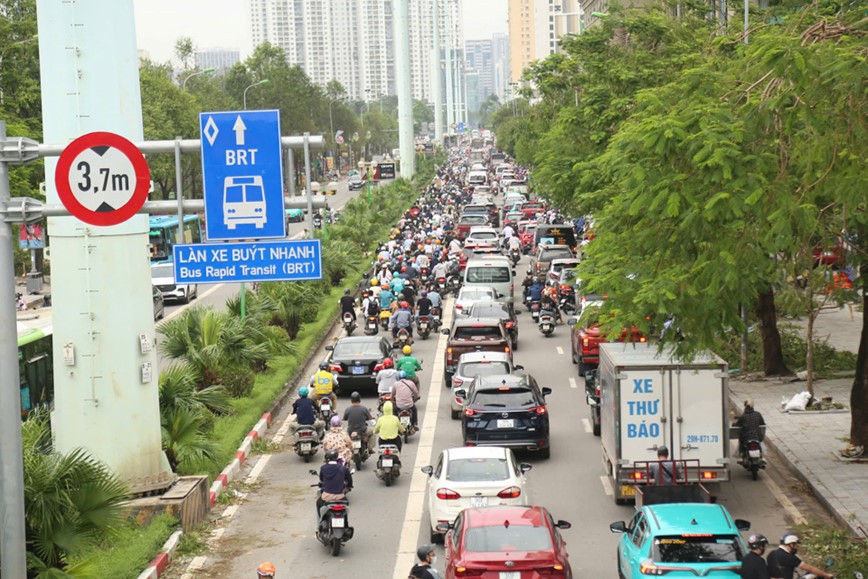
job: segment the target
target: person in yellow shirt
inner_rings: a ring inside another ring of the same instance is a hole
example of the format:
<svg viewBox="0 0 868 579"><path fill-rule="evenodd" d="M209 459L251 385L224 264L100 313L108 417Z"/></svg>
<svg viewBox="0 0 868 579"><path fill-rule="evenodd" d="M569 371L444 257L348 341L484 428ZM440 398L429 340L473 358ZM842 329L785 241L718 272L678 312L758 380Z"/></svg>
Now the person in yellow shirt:
<svg viewBox="0 0 868 579"><path fill-rule="evenodd" d="M373 434L379 434L379 444L393 444L397 446L400 451L402 448L402 442L401 435L405 430L398 417L394 415L392 402L388 401L383 404L383 415L378 418L373 429Z"/></svg>
<svg viewBox="0 0 868 579"><path fill-rule="evenodd" d="M337 399L334 391L334 386L338 385L338 381L337 376L330 372L328 363L324 361L319 366L319 371L314 374L311 379L311 387L314 389L313 400L319 403L320 399L324 397L330 398L332 404L332 408L335 412L337 408Z"/></svg>

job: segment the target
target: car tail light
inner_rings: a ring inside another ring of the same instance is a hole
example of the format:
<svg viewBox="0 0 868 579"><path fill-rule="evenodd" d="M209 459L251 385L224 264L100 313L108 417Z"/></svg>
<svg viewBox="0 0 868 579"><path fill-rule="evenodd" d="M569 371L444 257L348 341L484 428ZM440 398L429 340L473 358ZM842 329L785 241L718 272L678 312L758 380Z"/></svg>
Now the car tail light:
<svg viewBox="0 0 868 579"><path fill-rule="evenodd" d="M587 338L583 338L582 342L583 348L588 348L589 346L590 341L589 338L585 337Z"/></svg>
<svg viewBox="0 0 868 579"><path fill-rule="evenodd" d="M335 372L340 373L341 371L341 366L336 364L330 364L329 367L330 372Z"/></svg>
<svg viewBox="0 0 868 579"><path fill-rule="evenodd" d="M659 568L655 565L650 560L646 560L641 562L640 567L640 573L644 575L652 575L659 576L667 574L668 570Z"/></svg>
<svg viewBox="0 0 868 579"><path fill-rule="evenodd" d="M514 284L511 283L510 286L510 293L513 293L514 291Z"/></svg>
<svg viewBox="0 0 868 579"><path fill-rule="evenodd" d="M507 347L504 347L504 352L508 354L511 350L509 346L505 346Z"/></svg>
<svg viewBox="0 0 868 579"><path fill-rule="evenodd" d="M632 481L633 480L639 481L644 479L646 474L642 471L635 471L631 473L630 472L629 477Z"/></svg>
<svg viewBox="0 0 868 579"><path fill-rule="evenodd" d="M515 326L514 322L510 321L505 324L506 329L513 329Z"/></svg>
<svg viewBox="0 0 868 579"><path fill-rule="evenodd" d="M497 496L503 499L512 499L517 498L521 496L521 489L516 486L511 486L500 491Z"/></svg>
<svg viewBox="0 0 868 579"><path fill-rule="evenodd" d="M598 397L602 396L601 395L601 390L599 385L598 384L595 388L595 395Z"/></svg>
<svg viewBox="0 0 868 579"><path fill-rule="evenodd" d="M648 339L644 336L640 336L639 338L639 342L641 343L645 343L647 340Z"/></svg>
<svg viewBox="0 0 868 579"><path fill-rule="evenodd" d="M448 347L446 351L446 357L447 363L451 362L453 359L453 349L452 347Z"/></svg>
<svg viewBox="0 0 868 579"><path fill-rule="evenodd" d="M531 408L531 412L533 412L537 414L538 415L543 415L547 413L547 410L545 406L541 406L537 407Z"/></svg>
<svg viewBox="0 0 868 579"><path fill-rule="evenodd" d="M455 575L459 577L469 577L480 576L485 573L485 569L476 569L468 568L461 566L457 566L455 569Z"/></svg>
<svg viewBox="0 0 868 579"><path fill-rule="evenodd" d="M329 510L340 511L345 511L347 507L343 504L336 503L338 504L332 504L329 508L331 509Z"/></svg>
<svg viewBox="0 0 868 579"><path fill-rule="evenodd" d="M701 476L702 480L713 480L717 479L717 473L712 471L702 471Z"/></svg>
<svg viewBox="0 0 868 579"><path fill-rule="evenodd" d="M456 377L452 379L452 386L455 387L459 387L464 383L463 379Z"/></svg>
<svg viewBox="0 0 868 579"><path fill-rule="evenodd" d="M461 498L461 495L455 491L447 488L439 488L436 492L437 498L443 500L455 500Z"/></svg>
<svg viewBox="0 0 868 579"><path fill-rule="evenodd" d="M534 570L538 575L545 576L557 576L565 574L565 570L564 565L556 564L551 566L540 568L535 568Z"/></svg>
<svg viewBox="0 0 868 579"><path fill-rule="evenodd" d="M458 310L462 310L463 308L462 304L456 302L455 307Z"/></svg>
<svg viewBox="0 0 868 579"><path fill-rule="evenodd" d="M464 415L470 417L474 416L477 413L472 409L470 408L466 408L464 411Z"/></svg>

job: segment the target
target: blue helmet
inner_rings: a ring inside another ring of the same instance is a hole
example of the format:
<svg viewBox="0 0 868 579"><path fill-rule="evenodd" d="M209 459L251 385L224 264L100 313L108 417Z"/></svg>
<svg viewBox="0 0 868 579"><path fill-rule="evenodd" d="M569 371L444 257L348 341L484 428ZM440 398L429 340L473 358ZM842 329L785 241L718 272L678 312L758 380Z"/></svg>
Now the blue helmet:
<svg viewBox="0 0 868 579"><path fill-rule="evenodd" d="M299 396L303 397L307 397L309 393L309 391L308 387L304 386L303 386L299 388L298 392Z"/></svg>
<svg viewBox="0 0 868 579"><path fill-rule="evenodd" d="M407 376L406 372L402 370L397 373L398 379L403 379L407 377Z"/></svg>

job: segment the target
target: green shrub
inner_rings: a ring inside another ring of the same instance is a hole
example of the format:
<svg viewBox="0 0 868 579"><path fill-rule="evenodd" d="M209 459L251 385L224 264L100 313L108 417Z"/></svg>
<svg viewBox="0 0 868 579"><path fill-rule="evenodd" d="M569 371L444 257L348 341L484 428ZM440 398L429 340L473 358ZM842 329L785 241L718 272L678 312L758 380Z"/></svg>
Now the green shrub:
<svg viewBox="0 0 868 579"><path fill-rule="evenodd" d="M250 368L234 365L221 369L220 374L221 380L224 387L234 399L240 398L249 396L253 389L255 378L255 374Z"/></svg>
<svg viewBox="0 0 868 579"><path fill-rule="evenodd" d="M110 577L116 579L135 579L150 562L168 538L178 528L176 519L166 514L153 518L148 525L143 526L129 522L120 529L116 537L102 543L87 555L93 565L94 577Z"/></svg>

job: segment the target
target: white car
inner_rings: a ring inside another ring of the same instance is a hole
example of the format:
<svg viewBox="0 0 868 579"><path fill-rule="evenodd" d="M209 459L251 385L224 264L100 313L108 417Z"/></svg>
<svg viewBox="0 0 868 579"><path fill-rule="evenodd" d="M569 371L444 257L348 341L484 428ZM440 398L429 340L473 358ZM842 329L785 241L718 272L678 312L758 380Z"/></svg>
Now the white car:
<svg viewBox="0 0 868 579"><path fill-rule="evenodd" d="M471 226L470 230L465 238L465 248L469 245L474 246L483 244L487 245L500 246L500 237L498 231L492 227L480 226Z"/></svg>
<svg viewBox="0 0 868 579"><path fill-rule="evenodd" d="M472 304L479 301L497 301L498 297L496 290L494 288L485 286L474 286L472 287L462 287L455 299L453 309L453 319L460 316L464 316L468 315Z"/></svg>
<svg viewBox="0 0 868 579"><path fill-rule="evenodd" d="M421 471L429 475L427 482L427 499L430 522L430 537L432 542L442 542L443 536L436 530L437 524L453 522L463 509L503 505L520 506L531 505L525 473L533 468L530 464L517 462L512 451L502 447L490 446L486 447L460 447L447 449L442 452L434 466L423 467Z"/></svg>
<svg viewBox="0 0 868 579"><path fill-rule="evenodd" d="M459 419L463 408L466 391L472 380L477 376L486 376L508 374L525 370L522 365L513 365L511 355L503 352L479 351L481 352L469 352L461 355L452 378L450 409L452 419Z"/></svg>
<svg viewBox="0 0 868 579"><path fill-rule="evenodd" d="M152 265L151 269L152 285L156 287L160 292L165 301L176 300L186 303L198 296L198 285L176 284L175 281L173 264L169 262L167 263L160 263Z"/></svg>

